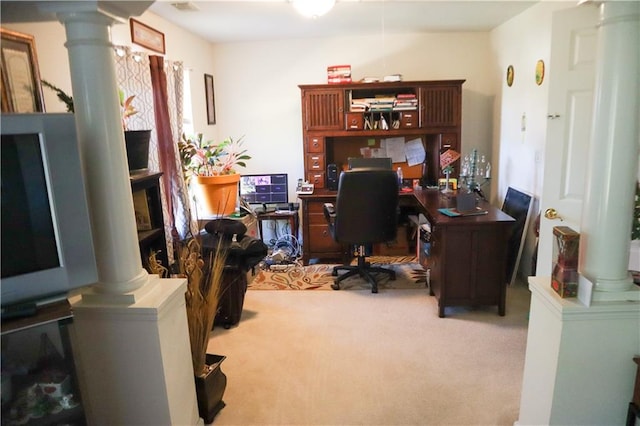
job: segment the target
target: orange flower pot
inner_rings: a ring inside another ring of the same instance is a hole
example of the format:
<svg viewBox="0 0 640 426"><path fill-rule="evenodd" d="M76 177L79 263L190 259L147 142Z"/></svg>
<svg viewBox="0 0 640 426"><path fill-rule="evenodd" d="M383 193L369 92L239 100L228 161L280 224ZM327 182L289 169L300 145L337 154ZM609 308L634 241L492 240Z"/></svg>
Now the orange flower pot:
<svg viewBox="0 0 640 426"><path fill-rule="evenodd" d="M240 174L236 174L213 176L196 176L195 182L200 186L200 191L201 201L206 208L212 213L219 215L229 215L235 211L238 193L238 184L240 180Z"/></svg>

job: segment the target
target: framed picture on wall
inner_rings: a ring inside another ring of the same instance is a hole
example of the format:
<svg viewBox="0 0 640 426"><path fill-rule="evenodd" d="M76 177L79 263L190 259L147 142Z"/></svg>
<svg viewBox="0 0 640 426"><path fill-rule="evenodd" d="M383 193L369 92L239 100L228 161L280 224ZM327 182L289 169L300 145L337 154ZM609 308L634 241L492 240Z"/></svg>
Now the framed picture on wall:
<svg viewBox="0 0 640 426"><path fill-rule="evenodd" d="M213 76L208 74L204 74L205 90L206 99L207 115L207 120L208 124L216 124L215 106L214 89L213 80Z"/></svg>
<svg viewBox="0 0 640 426"><path fill-rule="evenodd" d="M41 83L38 66L35 45L35 41L33 36L0 28L0 33L2 41L0 50L1 62L1 91L2 99L1 104L2 112L27 113L44 112L44 106Z"/></svg>
<svg viewBox="0 0 640 426"><path fill-rule="evenodd" d="M132 42L151 50L165 55L165 37L163 33L141 22L134 19L130 19L130 30Z"/></svg>

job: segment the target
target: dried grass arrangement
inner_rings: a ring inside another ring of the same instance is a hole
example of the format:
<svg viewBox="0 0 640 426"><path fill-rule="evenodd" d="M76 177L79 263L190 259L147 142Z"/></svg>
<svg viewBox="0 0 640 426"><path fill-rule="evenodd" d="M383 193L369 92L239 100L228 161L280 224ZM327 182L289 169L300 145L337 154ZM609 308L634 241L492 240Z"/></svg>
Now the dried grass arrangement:
<svg viewBox="0 0 640 426"><path fill-rule="evenodd" d="M193 366L195 376L205 375L210 367L206 363L206 358L209 335L212 329L222 292L222 277L228 251L222 245L222 240L218 243L217 250L209 255L206 263L202 256L201 245L197 238L193 238L187 244L180 249L178 262L180 275L186 277L188 282L185 299Z"/></svg>

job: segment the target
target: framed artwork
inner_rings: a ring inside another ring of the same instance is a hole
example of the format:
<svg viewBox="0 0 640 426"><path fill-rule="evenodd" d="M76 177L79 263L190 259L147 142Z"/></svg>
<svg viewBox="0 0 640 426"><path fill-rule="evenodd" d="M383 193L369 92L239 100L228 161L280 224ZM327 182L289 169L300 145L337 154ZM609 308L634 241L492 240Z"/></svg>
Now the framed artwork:
<svg viewBox="0 0 640 426"><path fill-rule="evenodd" d="M538 60L536 64L535 73L535 80L537 85L541 85L543 83L545 74L545 65L543 60Z"/></svg>
<svg viewBox="0 0 640 426"><path fill-rule="evenodd" d="M163 54L165 53L165 41L164 34L134 19L130 19L130 29L132 42L139 45L156 52Z"/></svg>
<svg viewBox="0 0 640 426"><path fill-rule="evenodd" d="M506 77L506 81L508 86L511 87L513 83L514 79L514 69L512 65L509 65L507 68Z"/></svg>
<svg viewBox="0 0 640 426"><path fill-rule="evenodd" d="M213 76L208 74L204 74L205 90L206 101L207 115L207 120L208 124L216 124L215 106L214 89L213 80Z"/></svg>
<svg viewBox="0 0 640 426"><path fill-rule="evenodd" d="M1 63L1 108L3 112L25 113L44 112L44 106L41 83L35 47L35 41L33 36L0 28L0 33L2 41L0 49Z"/></svg>

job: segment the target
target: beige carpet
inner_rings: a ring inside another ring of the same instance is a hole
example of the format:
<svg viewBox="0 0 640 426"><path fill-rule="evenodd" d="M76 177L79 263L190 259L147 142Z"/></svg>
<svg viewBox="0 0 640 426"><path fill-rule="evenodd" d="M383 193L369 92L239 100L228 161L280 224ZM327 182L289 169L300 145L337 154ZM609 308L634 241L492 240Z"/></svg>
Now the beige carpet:
<svg viewBox="0 0 640 426"><path fill-rule="evenodd" d="M506 317L499 317L496 307L446 308L446 318L438 318L436 300L425 290L391 290L373 294L368 290L336 291L247 291L241 322L231 329L215 328L209 343L209 352L227 355L222 367L229 380L224 398L227 405L214 420L214 425L511 425L517 421L526 341L529 292L525 284L517 283L507 289Z"/></svg>
<svg viewBox="0 0 640 426"><path fill-rule="evenodd" d="M332 274L333 264L319 264L304 266L292 265L285 271L275 272L260 270L248 286L249 290L331 290L330 286L335 278ZM367 259L372 265L393 269L396 273L396 279L391 281L387 274L374 274L377 280L379 289L416 289L425 288L426 282L426 272L413 256L375 256ZM341 289L370 289L371 285L365 280L355 275L341 282Z"/></svg>

